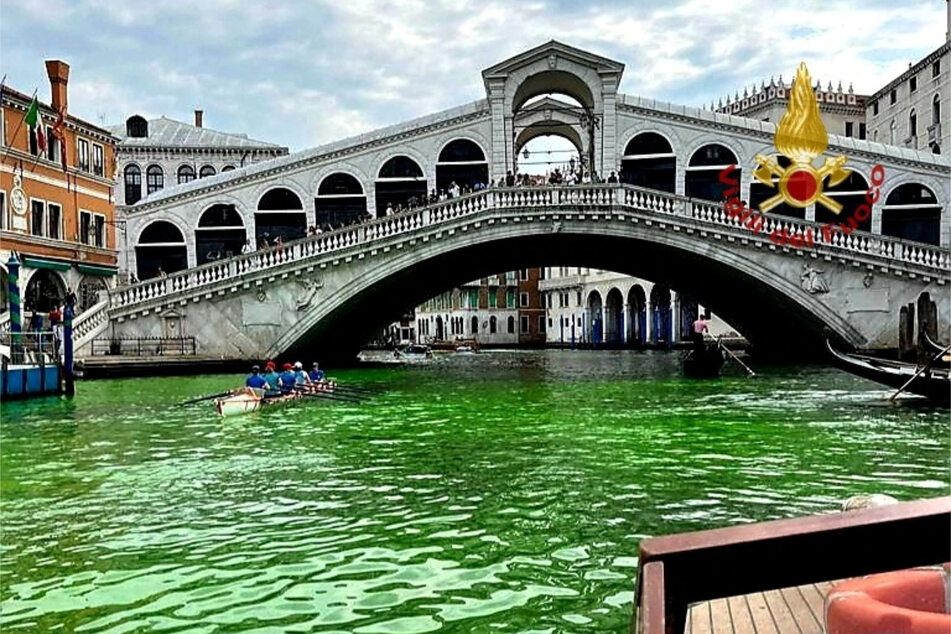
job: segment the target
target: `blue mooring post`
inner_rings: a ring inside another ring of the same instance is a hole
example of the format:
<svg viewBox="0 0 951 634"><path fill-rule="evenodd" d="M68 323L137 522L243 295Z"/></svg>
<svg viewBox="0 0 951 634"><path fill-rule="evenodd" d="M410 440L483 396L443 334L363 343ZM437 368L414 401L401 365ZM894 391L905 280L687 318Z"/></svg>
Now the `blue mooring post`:
<svg viewBox="0 0 951 634"><path fill-rule="evenodd" d="M19 273L20 263L17 258L15 253L11 253L10 257L7 262L8 278L8 296L10 315L11 351L11 361L18 364L20 357L20 352L19 348L22 319L21 318L21 303L19 285Z"/></svg>
<svg viewBox="0 0 951 634"><path fill-rule="evenodd" d="M63 334L64 356L64 362L63 366L65 387L65 395L72 397L75 393L73 367L73 322L74 312L75 296L71 291L67 294L64 312Z"/></svg>

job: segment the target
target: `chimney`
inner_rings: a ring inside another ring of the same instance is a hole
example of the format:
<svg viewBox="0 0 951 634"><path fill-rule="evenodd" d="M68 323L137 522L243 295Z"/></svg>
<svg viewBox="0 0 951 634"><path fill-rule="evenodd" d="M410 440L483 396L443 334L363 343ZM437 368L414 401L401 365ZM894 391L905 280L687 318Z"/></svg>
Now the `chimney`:
<svg viewBox="0 0 951 634"><path fill-rule="evenodd" d="M51 86L51 105L54 110L58 111L62 110L65 112L67 108L67 86L69 74L69 66L66 62L59 60L46 60L45 63Z"/></svg>
<svg viewBox="0 0 951 634"><path fill-rule="evenodd" d="M199 128L203 127L203 110L197 109L194 112L194 125Z"/></svg>

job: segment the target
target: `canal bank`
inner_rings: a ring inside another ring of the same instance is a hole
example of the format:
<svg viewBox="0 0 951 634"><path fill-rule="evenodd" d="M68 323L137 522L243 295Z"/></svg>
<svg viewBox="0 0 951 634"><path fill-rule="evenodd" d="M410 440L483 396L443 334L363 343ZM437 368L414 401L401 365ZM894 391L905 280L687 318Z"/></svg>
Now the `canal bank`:
<svg viewBox="0 0 951 634"><path fill-rule="evenodd" d="M186 629L302 629L316 631L626 630L631 616L638 547L644 537L835 511L843 499L858 493L887 493L904 500L948 494L947 412L910 399L897 407L883 403L889 391L831 369L806 367L762 368L754 380L729 370L720 381L683 381L677 354L660 352L516 351L440 357L428 365L331 371L346 384L383 390L360 403L310 402L222 422L207 404L182 409L173 404L234 386L235 375L80 382L76 398L3 404L0 431L4 540L4 625L44 631L64 622L91 630L149 628L160 622Z"/></svg>

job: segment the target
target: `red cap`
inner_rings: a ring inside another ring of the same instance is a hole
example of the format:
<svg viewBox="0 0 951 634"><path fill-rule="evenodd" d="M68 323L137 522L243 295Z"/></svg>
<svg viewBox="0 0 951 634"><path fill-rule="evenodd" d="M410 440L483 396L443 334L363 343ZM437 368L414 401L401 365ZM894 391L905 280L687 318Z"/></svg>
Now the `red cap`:
<svg viewBox="0 0 951 634"><path fill-rule="evenodd" d="M287 363L283 364L283 369L286 370L291 370L293 369L293 365L290 363Z"/></svg>
<svg viewBox="0 0 951 634"><path fill-rule="evenodd" d="M269 360L269 361L266 362L265 367L267 369L273 369L275 368L275 364L274 362Z"/></svg>

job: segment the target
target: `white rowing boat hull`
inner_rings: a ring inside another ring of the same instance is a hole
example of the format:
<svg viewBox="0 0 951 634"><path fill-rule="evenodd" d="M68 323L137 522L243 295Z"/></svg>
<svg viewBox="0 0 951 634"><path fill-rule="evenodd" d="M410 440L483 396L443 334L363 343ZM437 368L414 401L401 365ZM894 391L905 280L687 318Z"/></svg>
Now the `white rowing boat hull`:
<svg viewBox="0 0 951 634"><path fill-rule="evenodd" d="M223 417L239 415L255 411L261 408L263 398L248 394L239 394L223 399L216 400L216 409L219 415Z"/></svg>

